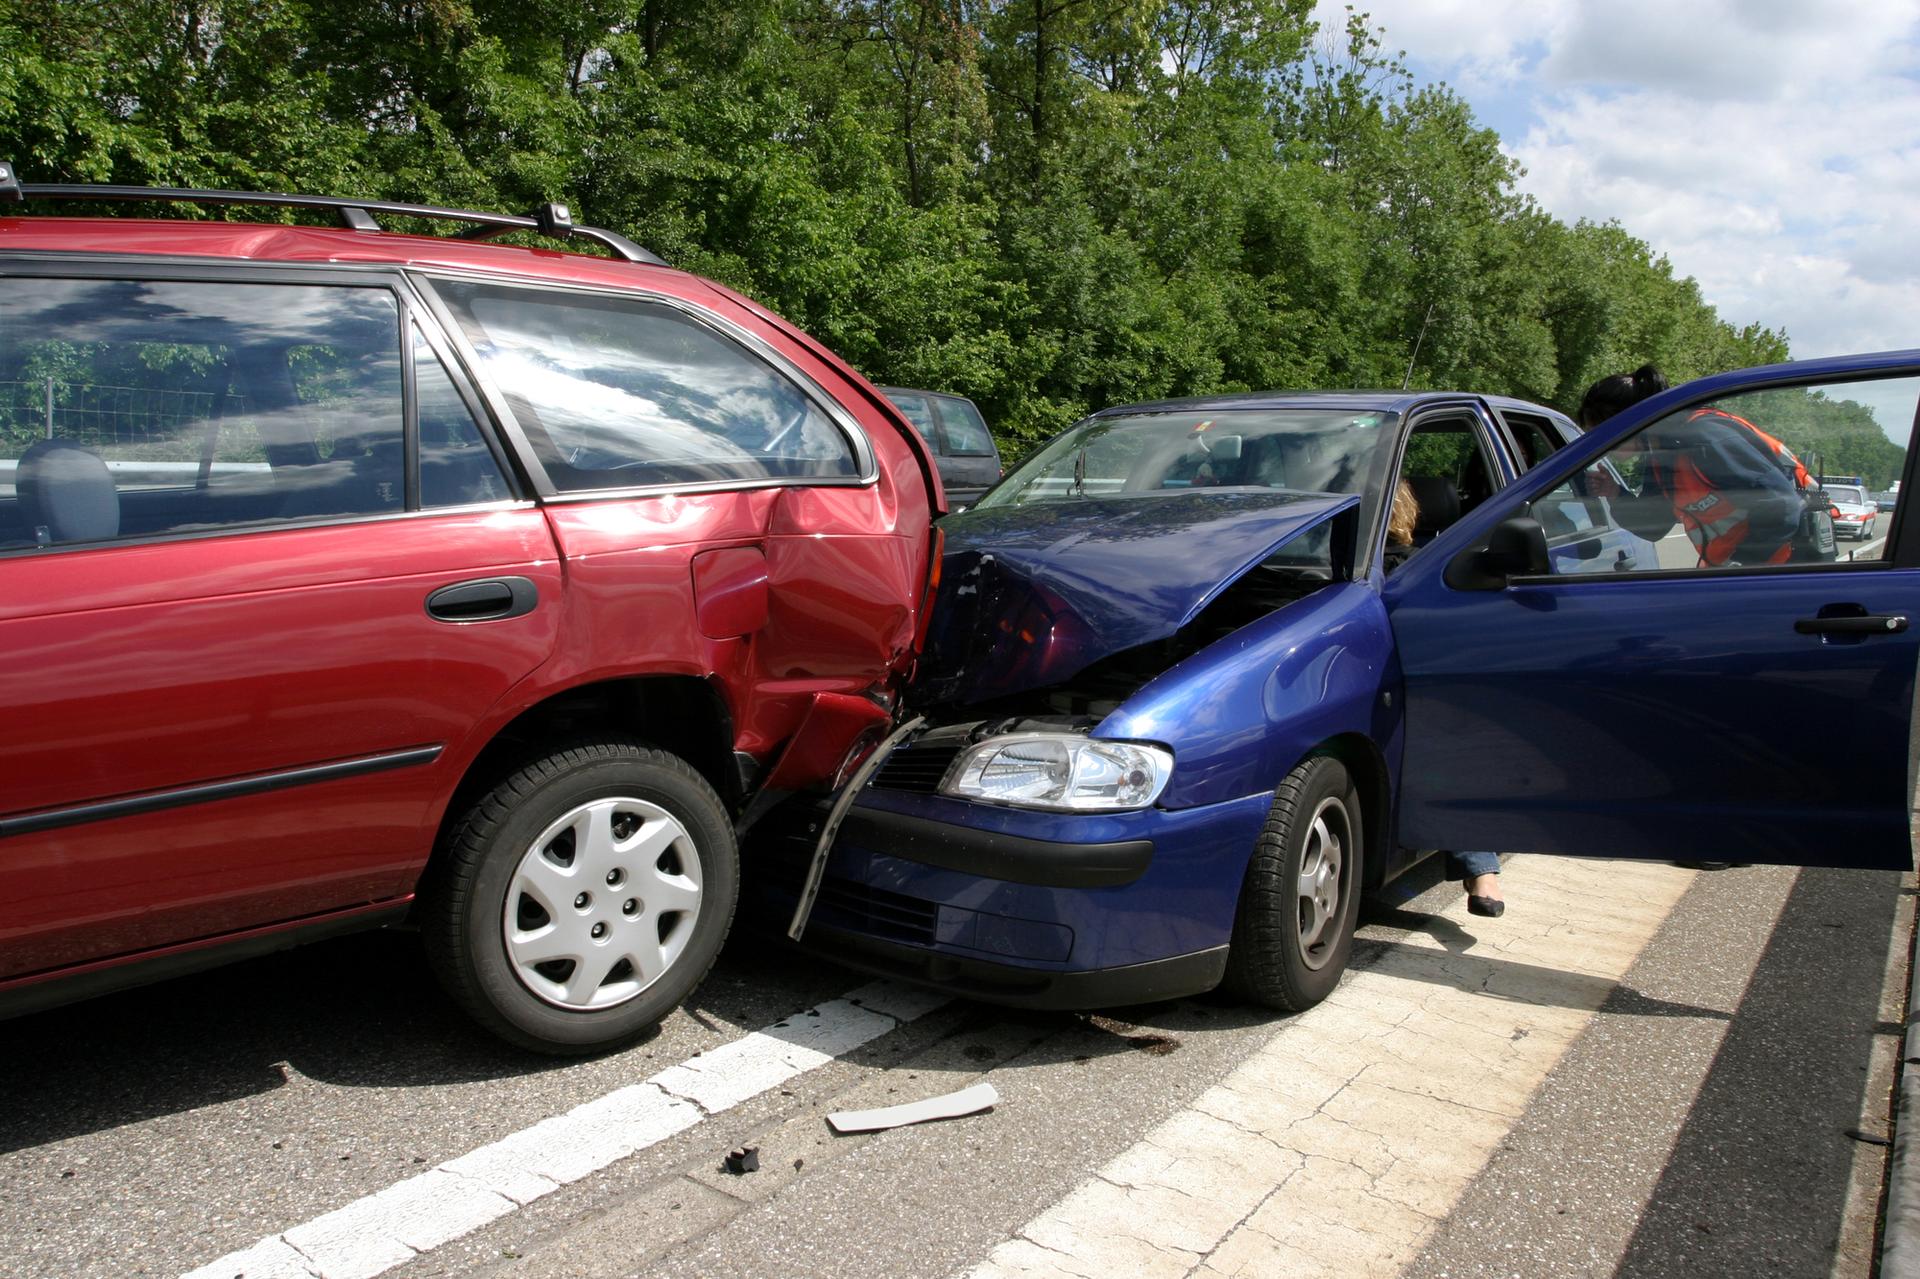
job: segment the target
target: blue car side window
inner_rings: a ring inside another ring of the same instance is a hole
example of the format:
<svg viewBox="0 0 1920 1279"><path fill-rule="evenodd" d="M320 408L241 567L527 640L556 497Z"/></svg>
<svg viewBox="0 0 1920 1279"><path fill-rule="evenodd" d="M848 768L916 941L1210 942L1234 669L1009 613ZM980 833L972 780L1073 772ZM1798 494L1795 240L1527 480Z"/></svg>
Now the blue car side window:
<svg viewBox="0 0 1920 1279"><path fill-rule="evenodd" d="M1661 418L1533 502L1529 512L1543 526L1555 574L1705 570L1884 558L1889 521L1864 502L1844 501L1844 491L1822 487L1820 465L1863 475L1868 488L1892 483L1904 467L1903 439L1914 417L1920 379L1906 378L1756 390L1690 406Z"/></svg>

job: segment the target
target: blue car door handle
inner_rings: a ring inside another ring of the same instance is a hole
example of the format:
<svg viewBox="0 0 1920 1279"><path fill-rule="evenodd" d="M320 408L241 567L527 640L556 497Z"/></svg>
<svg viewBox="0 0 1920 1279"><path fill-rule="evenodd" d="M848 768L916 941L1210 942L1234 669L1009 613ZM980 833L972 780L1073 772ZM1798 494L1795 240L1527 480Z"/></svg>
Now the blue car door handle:
<svg viewBox="0 0 1920 1279"><path fill-rule="evenodd" d="M1803 634L1839 634L1862 635L1898 633L1908 630L1909 620L1905 615L1853 615L1849 616L1820 616L1797 619L1794 624L1795 632Z"/></svg>

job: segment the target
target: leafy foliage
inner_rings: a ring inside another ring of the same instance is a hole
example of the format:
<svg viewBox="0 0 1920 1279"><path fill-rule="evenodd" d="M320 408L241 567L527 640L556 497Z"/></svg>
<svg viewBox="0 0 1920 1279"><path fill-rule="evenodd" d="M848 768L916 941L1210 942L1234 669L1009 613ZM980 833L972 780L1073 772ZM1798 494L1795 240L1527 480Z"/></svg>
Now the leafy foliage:
<svg viewBox="0 0 1920 1279"><path fill-rule="evenodd" d="M1571 408L1592 380L1652 359L1676 379L1785 357L1782 332L1726 325L1657 253L1616 224L1561 224L1516 191L1517 169L1464 101L1444 86L1418 86L1357 13L1338 31L1316 31L1309 0L589 0L545 6L509 0L134 0L15 0L0 10L0 132L27 178L314 191L515 210L550 198L761 300L817 333L877 381L953 390L975 398L1015 453L1092 408L1121 401L1254 388L1415 384L1511 393Z"/></svg>
<svg viewBox="0 0 1920 1279"><path fill-rule="evenodd" d="M1869 406L1822 391L1794 389L1750 394L1728 401L1724 407L1747 418L1788 445L1809 468L1828 475L1859 475L1870 490L1881 490L1900 478L1906 452L1891 442Z"/></svg>

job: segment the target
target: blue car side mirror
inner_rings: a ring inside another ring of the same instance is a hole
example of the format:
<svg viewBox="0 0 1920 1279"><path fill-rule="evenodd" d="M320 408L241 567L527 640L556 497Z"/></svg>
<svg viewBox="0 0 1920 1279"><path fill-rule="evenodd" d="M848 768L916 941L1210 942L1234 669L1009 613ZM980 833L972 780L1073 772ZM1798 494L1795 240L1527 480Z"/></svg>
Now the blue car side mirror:
<svg viewBox="0 0 1920 1279"><path fill-rule="evenodd" d="M1528 516L1516 516L1494 525L1485 547L1471 547L1457 554L1445 570L1444 581L1457 590L1502 590L1512 577L1548 575L1552 570L1543 528L1538 521Z"/></svg>

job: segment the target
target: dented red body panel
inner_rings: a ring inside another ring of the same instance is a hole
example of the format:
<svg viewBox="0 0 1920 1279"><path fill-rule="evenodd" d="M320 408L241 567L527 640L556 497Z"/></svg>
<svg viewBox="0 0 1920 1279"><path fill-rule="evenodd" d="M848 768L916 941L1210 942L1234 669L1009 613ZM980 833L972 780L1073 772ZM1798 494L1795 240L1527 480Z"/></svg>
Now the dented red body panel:
<svg viewBox="0 0 1920 1279"><path fill-rule="evenodd" d="M712 678L724 698L734 727L734 748L765 764L787 745L817 695L861 696L887 706L909 661L927 569L926 508L918 508L919 533L901 528L868 490L764 490L558 505L547 512L568 576L568 616L561 629L583 635L540 678L567 686L618 677L638 664L664 672ZM788 789L830 780L838 761L782 776ZM845 754L853 739L835 732L834 740L809 747L807 753Z"/></svg>

